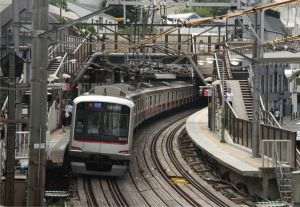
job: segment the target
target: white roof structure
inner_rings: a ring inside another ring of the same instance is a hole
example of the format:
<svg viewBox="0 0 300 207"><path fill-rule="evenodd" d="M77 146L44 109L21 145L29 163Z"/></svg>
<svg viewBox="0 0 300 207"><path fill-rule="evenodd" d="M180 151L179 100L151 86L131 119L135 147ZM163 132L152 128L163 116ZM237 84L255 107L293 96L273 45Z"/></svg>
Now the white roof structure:
<svg viewBox="0 0 300 207"><path fill-rule="evenodd" d="M178 14L173 14L167 15L167 18L181 19L179 20L183 19L187 19L191 17L192 16L200 18L200 16L198 14L194 13L180 13Z"/></svg>
<svg viewBox="0 0 300 207"><path fill-rule="evenodd" d="M63 9L62 10L62 17L64 17L68 19L73 20L78 19L79 17L78 15L71 11L67 11ZM60 14L60 8L56 6L52 5L49 4L49 13L53 14L54 15L59 16Z"/></svg>
<svg viewBox="0 0 300 207"><path fill-rule="evenodd" d="M125 98L117 97L108 96L92 95L82 95L84 96L80 96L76 98L75 98L73 102L76 104L80 103L81 102L105 102L118 104L125 105L131 108L135 106L134 105L133 101L129 100Z"/></svg>

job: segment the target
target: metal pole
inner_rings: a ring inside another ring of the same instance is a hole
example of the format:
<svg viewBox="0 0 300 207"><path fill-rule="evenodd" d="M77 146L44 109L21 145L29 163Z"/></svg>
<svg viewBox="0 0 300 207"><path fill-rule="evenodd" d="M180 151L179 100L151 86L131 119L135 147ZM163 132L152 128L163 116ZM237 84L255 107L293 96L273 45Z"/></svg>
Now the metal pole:
<svg viewBox="0 0 300 207"><path fill-rule="evenodd" d="M254 64L253 70L254 76L253 84L254 88L253 93L253 114L254 114L252 122L252 155L255 157L259 157L259 144L260 140L259 133L260 120L259 111L260 110L259 105L260 84L260 80L259 69L261 66L259 62L263 57L263 49L262 44L263 44L262 40L263 40L262 36L264 35L264 11L260 12L262 13L257 13L255 17L256 19L255 28L259 38L261 38L261 39L256 38L256 40L253 57L255 57L256 61ZM260 31L258 31L258 15L260 15Z"/></svg>
<svg viewBox="0 0 300 207"><path fill-rule="evenodd" d="M31 130L30 138L29 167L27 191L27 206L42 206L44 197L46 153L45 154L46 141L47 97L47 80L48 42L46 37L42 37L40 34L48 30L48 18L44 18L44 15L48 13L48 0L41 0L37 1L33 1L33 39L32 44L32 69L31 92L31 101L30 132Z"/></svg>
<svg viewBox="0 0 300 207"><path fill-rule="evenodd" d="M8 90L8 119L13 121L7 124L6 152L7 154L6 163L6 173L4 197L5 203L4 201L5 206L14 206L14 199L15 191L14 193L15 171L15 150L16 128L16 123L14 122L16 117L15 104L16 106L16 92L15 87L16 89L15 66L15 53L14 46L16 34L12 34L12 42L8 41L9 55L9 88L13 90ZM17 9L16 0L12 0L13 23L15 22L17 14ZM16 31L14 27L13 32Z"/></svg>
<svg viewBox="0 0 300 207"><path fill-rule="evenodd" d="M16 85L15 76L15 54L13 49L10 45L9 52L9 88L13 90L8 90L8 119L13 121L7 124L7 137L6 142L7 140L6 149L7 156L6 161L6 168L5 193L5 206L14 206L14 193L15 195L14 189L15 159L15 149L16 127L16 123L14 122L15 118L15 111L16 95L16 91L14 90Z"/></svg>
<svg viewBox="0 0 300 207"><path fill-rule="evenodd" d="M221 138L220 142L223 143L225 143L225 89L224 85L225 87L224 72L225 74L224 68L225 70L223 59L222 61L222 75L221 77L222 81L221 79L222 90L223 94L222 92L222 110L221 119L222 123L221 126L222 124L221 133Z"/></svg>
<svg viewBox="0 0 300 207"><path fill-rule="evenodd" d="M126 3L124 0L123 9L123 19L124 17L123 23L126 24Z"/></svg>
<svg viewBox="0 0 300 207"><path fill-rule="evenodd" d="M62 18L62 5L63 7L62 3L63 5L63 0L60 0L60 8L59 13L60 17L59 22L63 23Z"/></svg>

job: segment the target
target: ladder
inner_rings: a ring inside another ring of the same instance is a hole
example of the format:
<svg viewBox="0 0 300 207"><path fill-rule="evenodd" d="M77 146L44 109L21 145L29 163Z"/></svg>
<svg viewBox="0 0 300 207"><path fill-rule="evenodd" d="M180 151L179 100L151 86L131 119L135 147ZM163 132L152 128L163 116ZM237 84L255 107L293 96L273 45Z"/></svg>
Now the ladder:
<svg viewBox="0 0 300 207"><path fill-rule="evenodd" d="M292 198L293 194L292 189L292 180L291 167L290 167L288 162L284 162L280 160L278 154L278 150L276 146L275 151L275 158L273 161L275 165L276 180L277 182L278 188L280 195L281 200L286 202L288 203L292 203Z"/></svg>

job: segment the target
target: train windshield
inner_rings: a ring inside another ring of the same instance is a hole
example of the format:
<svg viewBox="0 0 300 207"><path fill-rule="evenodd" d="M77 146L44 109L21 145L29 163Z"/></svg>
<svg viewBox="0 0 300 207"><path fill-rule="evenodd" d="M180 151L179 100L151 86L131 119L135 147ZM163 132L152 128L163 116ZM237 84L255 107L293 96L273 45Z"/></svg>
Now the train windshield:
<svg viewBox="0 0 300 207"><path fill-rule="evenodd" d="M118 104L102 102L83 102L77 104L76 113L74 135L75 140L97 141L120 142L127 143L129 126L130 110L128 106Z"/></svg>

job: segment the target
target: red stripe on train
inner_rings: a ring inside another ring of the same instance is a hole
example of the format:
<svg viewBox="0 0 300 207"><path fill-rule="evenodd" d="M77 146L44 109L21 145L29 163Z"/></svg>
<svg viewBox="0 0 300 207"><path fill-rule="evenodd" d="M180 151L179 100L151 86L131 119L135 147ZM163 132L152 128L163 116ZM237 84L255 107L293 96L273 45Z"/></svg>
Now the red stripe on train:
<svg viewBox="0 0 300 207"><path fill-rule="evenodd" d="M96 143L109 144L120 144L124 145L129 143L126 141L102 141L94 140L84 139L84 141L81 137L80 139L76 138L78 139L74 139L75 141L82 142Z"/></svg>

